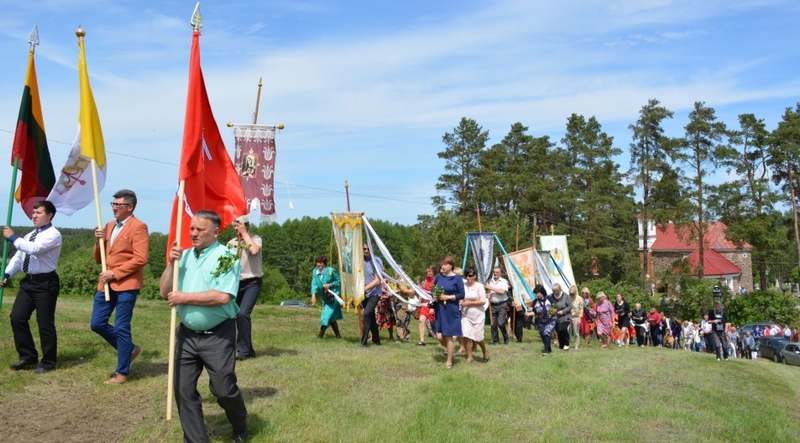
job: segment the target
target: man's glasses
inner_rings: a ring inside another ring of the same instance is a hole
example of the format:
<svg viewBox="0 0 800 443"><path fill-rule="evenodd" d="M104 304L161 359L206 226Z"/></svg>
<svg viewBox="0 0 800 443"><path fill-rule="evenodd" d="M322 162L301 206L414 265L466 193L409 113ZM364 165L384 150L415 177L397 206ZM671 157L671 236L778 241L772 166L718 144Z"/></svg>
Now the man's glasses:
<svg viewBox="0 0 800 443"><path fill-rule="evenodd" d="M129 206L132 204L128 203L120 203L112 202L110 204L112 208L116 208L124 206Z"/></svg>

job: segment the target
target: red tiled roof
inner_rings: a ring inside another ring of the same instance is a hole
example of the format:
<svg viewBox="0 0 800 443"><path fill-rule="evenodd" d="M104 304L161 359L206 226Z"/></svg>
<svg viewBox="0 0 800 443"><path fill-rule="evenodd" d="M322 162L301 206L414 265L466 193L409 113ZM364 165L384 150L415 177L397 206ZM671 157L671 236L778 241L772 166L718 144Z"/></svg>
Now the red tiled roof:
<svg viewBox="0 0 800 443"><path fill-rule="evenodd" d="M656 239L651 248L652 251L666 250L689 251L694 251L697 247L697 240L691 228L687 227L677 230L673 222L669 222L666 227L666 230L662 231L662 225L658 225L656 232ZM705 250L732 250L739 249L736 244L726 238L725 233L726 225L722 222L710 222L708 225L708 230L705 237ZM750 250L752 245L745 243L741 249L746 250Z"/></svg>
<svg viewBox="0 0 800 443"><path fill-rule="evenodd" d="M741 268L740 268L712 249L704 249L704 262L703 271L704 277L718 277L741 274ZM689 262L691 268L694 269L697 267L699 260L699 250L696 250L684 259Z"/></svg>

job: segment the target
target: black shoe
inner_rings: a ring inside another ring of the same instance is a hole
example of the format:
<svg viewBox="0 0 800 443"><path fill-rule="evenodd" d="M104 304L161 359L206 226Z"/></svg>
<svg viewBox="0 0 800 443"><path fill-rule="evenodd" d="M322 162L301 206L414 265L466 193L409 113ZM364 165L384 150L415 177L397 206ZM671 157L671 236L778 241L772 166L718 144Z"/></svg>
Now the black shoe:
<svg viewBox="0 0 800 443"><path fill-rule="evenodd" d="M242 361L247 359L250 358L242 355L237 355L236 358L237 361Z"/></svg>
<svg viewBox="0 0 800 443"><path fill-rule="evenodd" d="M508 345L509 344L509 340L507 337L504 341L504 345Z"/></svg>
<svg viewBox="0 0 800 443"><path fill-rule="evenodd" d="M20 360L18 361L10 364L10 368L13 370L21 370L32 369L39 363L36 361L30 361Z"/></svg>
<svg viewBox="0 0 800 443"><path fill-rule="evenodd" d="M360 347L365 348L369 347L368 346L367 344L361 343L360 342Z"/></svg>
<svg viewBox="0 0 800 443"><path fill-rule="evenodd" d="M245 442L249 440L249 436L248 433L244 433L246 434L234 434L233 437L233 442L236 443L240 443Z"/></svg>
<svg viewBox="0 0 800 443"><path fill-rule="evenodd" d="M383 344L380 342L373 342L373 344L377 346L381 346Z"/></svg>
<svg viewBox="0 0 800 443"><path fill-rule="evenodd" d="M43 374L50 371L54 370L56 368L52 367L39 366L34 370L34 374Z"/></svg>
<svg viewBox="0 0 800 443"><path fill-rule="evenodd" d="M490 344L495 345L499 345L499 342L498 341L494 341Z"/></svg>

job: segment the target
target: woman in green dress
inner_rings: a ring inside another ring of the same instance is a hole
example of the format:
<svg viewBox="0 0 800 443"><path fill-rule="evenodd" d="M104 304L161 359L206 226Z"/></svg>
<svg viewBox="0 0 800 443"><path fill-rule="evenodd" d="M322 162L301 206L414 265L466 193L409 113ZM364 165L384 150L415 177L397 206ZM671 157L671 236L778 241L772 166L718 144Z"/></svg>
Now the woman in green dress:
<svg viewBox="0 0 800 443"><path fill-rule="evenodd" d="M332 268L327 266L327 258L324 254L316 257L315 262L316 268L312 271L311 292L311 303L316 304L317 296L323 301L323 307L320 320L320 329L317 337L323 338L327 328L331 327L337 339L341 337L339 330L337 321L343 318L341 307L329 290L338 294L340 290L340 277L337 271Z"/></svg>

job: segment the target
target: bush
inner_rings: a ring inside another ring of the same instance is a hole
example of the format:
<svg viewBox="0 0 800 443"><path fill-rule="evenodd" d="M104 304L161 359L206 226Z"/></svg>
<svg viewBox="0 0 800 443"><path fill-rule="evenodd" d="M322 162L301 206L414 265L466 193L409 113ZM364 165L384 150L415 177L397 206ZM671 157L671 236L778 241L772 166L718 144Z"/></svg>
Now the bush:
<svg viewBox="0 0 800 443"><path fill-rule="evenodd" d="M726 306L731 323L738 326L753 322L769 321L784 325L788 324L797 325L800 318L795 302L790 294L786 294L777 290L770 290L766 291L755 291L733 298Z"/></svg>

